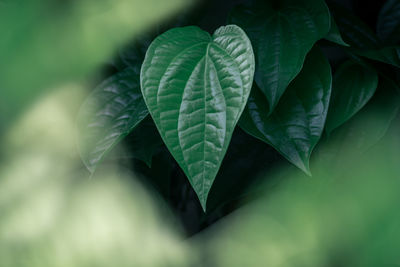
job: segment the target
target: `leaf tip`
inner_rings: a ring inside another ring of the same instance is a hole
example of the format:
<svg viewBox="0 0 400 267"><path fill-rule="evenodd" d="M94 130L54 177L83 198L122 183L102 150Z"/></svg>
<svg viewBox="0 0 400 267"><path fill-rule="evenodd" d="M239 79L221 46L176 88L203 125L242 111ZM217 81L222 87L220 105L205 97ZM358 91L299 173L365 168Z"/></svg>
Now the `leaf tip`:
<svg viewBox="0 0 400 267"><path fill-rule="evenodd" d="M306 167L308 168L303 170L307 176L312 177L312 174L309 168L310 167Z"/></svg>
<svg viewBox="0 0 400 267"><path fill-rule="evenodd" d="M311 171L310 170L309 164L309 160L308 158L304 160L299 161L301 162L296 162L295 165L306 174L306 175L311 177L312 175Z"/></svg>
<svg viewBox="0 0 400 267"><path fill-rule="evenodd" d="M207 202L209 190L205 191L206 192L202 191L203 192L199 191L199 193L194 187L197 196L198 196L199 201L201 206L204 213L206 213L207 209Z"/></svg>
<svg viewBox="0 0 400 267"><path fill-rule="evenodd" d="M267 113L267 117L270 117L272 114L277 104L276 102L272 102L268 101L268 106L267 111L268 109Z"/></svg>
<svg viewBox="0 0 400 267"><path fill-rule="evenodd" d="M202 209L205 214L206 212L206 207L207 209L206 205L206 201L207 202L206 198L204 199L205 198L201 199L199 198Z"/></svg>
<svg viewBox="0 0 400 267"><path fill-rule="evenodd" d="M151 168L152 166L152 157L148 158L150 159L145 159L144 162L148 168Z"/></svg>
<svg viewBox="0 0 400 267"><path fill-rule="evenodd" d="M83 158L82 159L82 160L87 170L89 171L90 175L93 175L96 169L96 165L91 164L88 162Z"/></svg>

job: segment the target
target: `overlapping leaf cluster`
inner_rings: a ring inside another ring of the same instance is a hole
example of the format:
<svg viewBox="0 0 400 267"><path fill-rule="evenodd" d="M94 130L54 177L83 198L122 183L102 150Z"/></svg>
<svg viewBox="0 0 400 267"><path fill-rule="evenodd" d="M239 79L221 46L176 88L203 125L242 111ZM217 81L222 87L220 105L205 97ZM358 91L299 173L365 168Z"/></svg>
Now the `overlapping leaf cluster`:
<svg viewBox="0 0 400 267"><path fill-rule="evenodd" d="M82 108L82 154L87 167L93 172L110 149L131 132L137 135L143 120L149 112L155 125L147 121L149 135L142 138L143 145L135 147L136 157L141 157L150 166L153 151L162 144L161 139L185 173L205 210L209 192L228 148L236 123L247 133L274 147L283 157L306 173L311 174L309 163L312 152L321 138L333 136L339 132L348 132L357 125L357 129L368 128L369 137L360 133L362 150L367 148L382 137L399 109L397 69L400 65L399 31L400 27L400 1L390 0L383 7L379 15L376 33L347 9L334 5L328 5L322 0L287 0L283 1L255 1L251 4L237 6L230 13L227 26L219 27L212 36L195 26L174 28L160 35L152 42L144 55L149 42L129 49L120 55L115 64L120 71L97 88ZM359 118L380 111L386 119L379 125L358 125ZM342 62L330 62L323 51L330 47L338 48L344 56Z"/></svg>

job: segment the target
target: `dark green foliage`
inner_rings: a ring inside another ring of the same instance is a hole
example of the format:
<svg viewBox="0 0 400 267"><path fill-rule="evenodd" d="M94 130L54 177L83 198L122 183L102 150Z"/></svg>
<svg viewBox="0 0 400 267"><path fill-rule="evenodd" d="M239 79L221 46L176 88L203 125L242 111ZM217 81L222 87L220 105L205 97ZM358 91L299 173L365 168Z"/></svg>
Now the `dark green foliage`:
<svg viewBox="0 0 400 267"><path fill-rule="evenodd" d="M183 10L194 0L106 0L80 1L44 0L28 1L0 0L0 232L0 267L130 266L270 266L274 267L399 266L400 220L398 209L400 198L400 0L200 0L190 9ZM169 21L162 21L166 14L172 15Z"/></svg>
<svg viewBox="0 0 400 267"><path fill-rule="evenodd" d="M384 136L399 108L398 93L399 89L398 76L400 61L400 48L397 34L400 28L399 1L386 1L375 22L377 32L350 10L332 1L327 4L323 0L272 1L247 1L243 4L232 5L225 23L238 25L222 27L222 20L213 29L220 27L213 36L195 26L173 28L177 26L206 25L199 17L188 14L164 27L158 27L154 34L147 34L118 53L112 62L118 72L114 78L129 70L136 79L135 91L140 87L147 107L143 106L142 98L138 94L137 99L141 104L132 104L129 110L141 110L142 117L129 112L125 114L132 123L123 129L116 127L116 118L110 117L104 132L99 131L91 137L100 145L82 149L85 163L93 170L107 152L124 136L133 131L124 146L127 154L146 163L150 169L153 154L170 152L175 160L174 164L175 175L186 176L205 210L209 191L213 192L212 207L219 207L223 203L230 203L244 193L244 190L225 190L245 179L242 174L227 171L230 165L223 160L225 156L235 162L228 148L232 134L243 110L239 125L244 131L269 145L295 166L311 176L312 152L321 139L325 141L343 134L360 137L360 149L371 147ZM378 113L385 119L375 125L359 125L365 116ZM91 97L104 108L104 100L94 93ZM100 157L88 164L88 155L102 153ZM117 100L127 101L126 96L121 94ZM135 128L147 113L152 114ZM136 74L141 69L141 86ZM121 105L120 101L112 103L110 98L108 105ZM114 139L107 139L107 132L115 135ZM252 151L248 151L250 158L258 158ZM248 176L256 176L255 172L248 170ZM236 155L238 162L243 160L240 153ZM218 184L218 189L212 190L213 183ZM226 178L227 173L236 177ZM272 169L271 165L260 169Z"/></svg>

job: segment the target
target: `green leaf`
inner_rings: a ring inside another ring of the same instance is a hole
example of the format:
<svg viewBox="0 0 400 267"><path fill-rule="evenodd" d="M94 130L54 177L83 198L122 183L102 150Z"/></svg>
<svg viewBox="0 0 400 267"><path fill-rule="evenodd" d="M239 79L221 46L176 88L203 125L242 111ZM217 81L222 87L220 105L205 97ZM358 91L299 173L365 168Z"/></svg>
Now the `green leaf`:
<svg viewBox="0 0 400 267"><path fill-rule="evenodd" d="M351 12L347 9L339 5L332 4L329 6L331 12L335 19L340 32L342 33L343 40L351 46L351 47L359 49L379 49L382 45L380 41L379 41L374 33L361 19L357 17Z"/></svg>
<svg viewBox="0 0 400 267"><path fill-rule="evenodd" d="M140 89L140 82L138 73L129 68L116 74L105 81L96 88L83 104L78 117L78 127L80 128L79 143L79 148L82 159L89 171L93 173L106 154L123 138L128 134L148 115L148 111L144 102Z"/></svg>
<svg viewBox="0 0 400 267"><path fill-rule="evenodd" d="M275 5L269 3L262 6L254 6L252 9L241 5L233 10L230 17L230 22L235 23L242 27L248 34L253 44L256 56L256 68L255 79L257 84L267 99L270 107L270 112L272 112L289 84L301 70L305 57L316 41L326 36L330 27L330 17L328 8L323 1L317 0L308 1L290 0L275 2Z"/></svg>
<svg viewBox="0 0 400 267"><path fill-rule="evenodd" d="M387 84L399 93L400 93L400 83L397 83L396 72L399 70L391 67L391 66L380 64L381 65L374 64L374 65L367 61L363 58L358 55L355 54L351 52L347 54L349 55L350 59L367 68L373 70L371 71L376 71L380 78L381 79Z"/></svg>
<svg viewBox="0 0 400 267"><path fill-rule="evenodd" d="M230 141L233 130L245 106L250 91L254 73L254 57L250 41L242 30L233 24L217 29L212 37L197 27L176 28L168 31L155 39L148 49L141 71L141 86L144 98L151 115L167 147L187 176L198 196L203 209L206 209L207 196L217 173Z"/></svg>
<svg viewBox="0 0 400 267"><path fill-rule="evenodd" d="M325 39L331 42L344 46L349 46L342 38L341 34L335 21L332 15L331 18L331 27L326 37L325 35Z"/></svg>
<svg viewBox="0 0 400 267"><path fill-rule="evenodd" d="M332 97L329 109L326 125L326 129L328 134L333 130L344 123L354 115L368 102L375 92L378 82L378 77L376 72L357 63L352 61L347 61L339 67L334 76L333 82Z"/></svg>
<svg viewBox="0 0 400 267"><path fill-rule="evenodd" d="M343 142L349 142L351 139L354 148L358 149L363 152L365 152L378 142L384 137L393 121L398 114L400 106L400 98L395 84L390 80L385 78L380 80L379 83L378 88L373 98L352 118L336 131L333 138L339 138Z"/></svg>
<svg viewBox="0 0 400 267"><path fill-rule="evenodd" d="M309 165L309 159L312 151L319 140L323 131L331 93L331 87L332 81L330 65L322 53L318 50L314 49L309 54L306 59L303 69L300 73L290 85L276 108L272 114L268 116L267 104L260 90L254 86L245 110L240 121L240 125L245 131L254 136L271 145L288 160L296 166L308 174L310 174Z"/></svg>
<svg viewBox="0 0 400 267"><path fill-rule="evenodd" d="M370 59L378 61L395 66L400 68L400 46L395 47L391 46L392 47L386 47L379 49L373 49L361 50L355 49L349 50L352 52L356 54L367 58Z"/></svg>
<svg viewBox="0 0 400 267"><path fill-rule="evenodd" d="M352 47L347 50L353 53L370 59L378 61L398 67L400 67L400 46L391 46L385 47L370 28L362 21L348 10L337 5L332 5L331 10L337 20L337 24L343 36L343 40Z"/></svg>
<svg viewBox="0 0 400 267"><path fill-rule="evenodd" d="M384 5L379 14L377 22L377 34L380 39L384 42L388 44L394 45L400 43L400 0L388 0Z"/></svg>
<svg viewBox="0 0 400 267"><path fill-rule="evenodd" d="M129 136L126 137L126 144L123 144L128 147L130 155L135 158L144 162L150 168L152 164L152 160L153 156L159 149L163 144L162 140L153 121L150 116L147 116L132 132Z"/></svg>

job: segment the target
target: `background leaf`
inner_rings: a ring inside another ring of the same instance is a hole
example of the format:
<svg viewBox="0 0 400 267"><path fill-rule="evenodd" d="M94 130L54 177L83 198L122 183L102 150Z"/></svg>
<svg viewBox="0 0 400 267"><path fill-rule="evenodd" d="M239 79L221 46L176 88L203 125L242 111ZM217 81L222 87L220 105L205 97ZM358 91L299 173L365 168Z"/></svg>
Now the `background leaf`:
<svg viewBox="0 0 400 267"><path fill-rule="evenodd" d="M256 58L256 68L255 79L257 84L267 99L270 107L270 112L272 112L289 84L302 68L305 57L316 41L324 37L328 32L330 27L329 10L323 1L316 0L308 1L286 0L284 1L271 1L262 6L256 5L252 7L239 6L232 11L229 21L237 24L243 28L249 36L254 47Z"/></svg>
<svg viewBox="0 0 400 267"><path fill-rule="evenodd" d="M80 127L79 146L80 153L83 160L88 169L93 172L104 157L121 139L127 135L148 115L148 111L141 94L139 76L132 68L128 68L123 71L116 74L105 81L94 90L94 91L82 105L78 120L78 126Z"/></svg>
<svg viewBox="0 0 400 267"><path fill-rule="evenodd" d="M352 146L362 152L366 152L383 138L390 127L393 121L399 112L400 104L400 98L396 88L392 82L386 79L380 79L377 90L373 98L353 117L345 123L330 136L330 140L336 140L336 146L332 146L338 150L337 155L343 154L343 146L337 145L338 142L349 142L351 139L353 143Z"/></svg>
<svg viewBox="0 0 400 267"><path fill-rule="evenodd" d="M176 28L168 31L155 39L148 49L141 71L141 88L148 108L166 145L187 176L198 196L204 210L209 191L228 147L234 128L243 110L250 91L254 72L254 57L251 45L245 33L238 27L234 25L218 28L212 37L197 27Z"/></svg>
<svg viewBox="0 0 400 267"><path fill-rule="evenodd" d="M395 66L400 67L400 46L386 46L380 41L371 28L347 9L337 5L331 5L330 7L332 12L336 19L337 24L343 36L344 41L352 46L347 50L358 55Z"/></svg>
<svg viewBox="0 0 400 267"><path fill-rule="evenodd" d="M391 46L390 47L386 47L378 49L358 50L350 50L353 52L358 55L374 60L378 61L395 66L400 68L400 46L395 47Z"/></svg>
<svg viewBox="0 0 400 267"><path fill-rule="evenodd" d="M371 69L363 67L363 66L355 62L347 61L339 67L334 76L333 82L332 97L327 118L326 127L328 134L349 119L361 109L370 99L373 95L377 87L378 81L377 73Z"/></svg>
<svg viewBox="0 0 400 267"><path fill-rule="evenodd" d="M377 25L377 34L380 39L384 42L392 45L399 44L400 40L400 0L388 0L384 5L380 11L378 18Z"/></svg>
<svg viewBox="0 0 400 267"><path fill-rule="evenodd" d="M364 22L356 16L349 10L339 5L335 4L330 4L329 7L330 10L342 35L344 41L353 47L359 49L375 49L379 48L383 45L377 38L375 34L371 28Z"/></svg>
<svg viewBox="0 0 400 267"><path fill-rule="evenodd" d="M126 139L126 143L123 143L131 152L132 157L142 161L149 167L151 167L153 155L156 153L163 144L163 142L151 117L147 116L148 117L144 118Z"/></svg>
<svg viewBox="0 0 400 267"><path fill-rule="evenodd" d="M314 147L320 138L323 131L331 93L332 76L329 63L322 53L318 50L314 48L307 57L302 71L289 86L281 101L272 114L268 117L267 104L258 88L254 86L252 92L245 110L240 121L240 125L245 131L254 136L271 145L293 164L308 174L310 174L309 165L309 158Z"/></svg>
<svg viewBox="0 0 400 267"><path fill-rule="evenodd" d="M330 16L331 21L329 33L325 36L325 39L334 43L344 46L349 46L342 38L341 34L335 21L333 17L334 16Z"/></svg>

